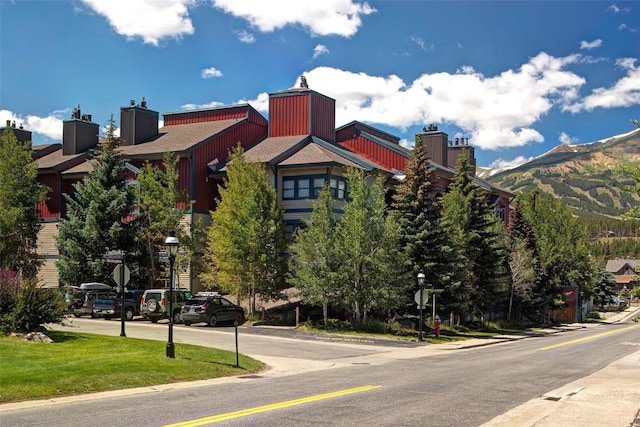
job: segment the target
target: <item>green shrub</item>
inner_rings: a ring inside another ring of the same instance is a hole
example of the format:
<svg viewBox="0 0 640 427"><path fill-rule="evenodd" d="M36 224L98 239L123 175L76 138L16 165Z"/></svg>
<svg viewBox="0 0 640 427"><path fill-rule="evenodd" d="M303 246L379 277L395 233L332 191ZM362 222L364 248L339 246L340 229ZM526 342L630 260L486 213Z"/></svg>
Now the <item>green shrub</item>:
<svg viewBox="0 0 640 427"><path fill-rule="evenodd" d="M586 319L591 319L600 320L601 318L601 316L599 312L595 311L591 312L588 312L586 315Z"/></svg>
<svg viewBox="0 0 640 427"><path fill-rule="evenodd" d="M25 333L44 330L44 324L49 323L61 323L64 316L66 305L57 289L43 288L38 287L35 281L31 280L23 282L13 306L8 313L4 314L0 322L0 327L4 333L12 332Z"/></svg>

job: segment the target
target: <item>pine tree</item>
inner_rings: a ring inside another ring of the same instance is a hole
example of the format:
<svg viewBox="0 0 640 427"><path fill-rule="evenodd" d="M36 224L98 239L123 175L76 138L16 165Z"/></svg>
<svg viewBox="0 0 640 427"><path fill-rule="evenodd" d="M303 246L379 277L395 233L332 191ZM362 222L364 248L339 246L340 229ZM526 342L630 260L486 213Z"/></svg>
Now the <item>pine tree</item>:
<svg viewBox="0 0 640 427"><path fill-rule="evenodd" d="M41 261L36 252L37 244L37 236L41 226L38 220L37 204L44 200L47 191L45 187L37 183L38 166L32 157L31 142L19 142L11 128L7 127L0 137L0 201L0 236L0 270L9 270L17 273L26 279L32 279L36 277Z"/></svg>
<svg viewBox="0 0 640 427"><path fill-rule="evenodd" d="M461 156L456 173L449 187L449 191L443 198L443 220L446 228L461 250L466 267L460 285L456 290L454 307L463 310L471 310L481 316L488 310L493 309L493 304L502 300L506 294L508 283L508 263L506 239L502 223L497 216L493 206L486 201L486 194L473 181L473 170L466 157Z"/></svg>
<svg viewBox="0 0 640 427"><path fill-rule="evenodd" d="M593 298L594 304L599 305L602 309L607 304L612 303L616 295L615 286L616 285L615 276L611 273L602 269L598 269L594 279L594 289Z"/></svg>
<svg viewBox="0 0 640 427"><path fill-rule="evenodd" d="M414 149L405 169L405 178L396 188L391 209L391 214L400 226L402 252L406 255L407 263L402 267L413 279L421 269L425 274L427 287L442 291L439 298L440 305L450 308L454 300L454 295L461 282L460 272L462 271L461 254L442 224L441 211L437 190L432 183L432 167L420 139L420 135L416 135ZM412 285L415 289L415 278Z"/></svg>
<svg viewBox="0 0 640 427"><path fill-rule="evenodd" d="M56 241L62 256L56 263L62 284L76 285L82 282L105 281L111 276L113 265L107 263L103 257L110 250L123 250L128 253L136 251L135 242L135 221L129 221L135 202L135 195L132 187L128 185L123 175L124 163L118 152L119 138L114 137L115 123L111 115L105 140L100 143L92 161L93 170L80 182L74 185L74 191L66 195L67 205L67 217L61 220ZM138 270L132 266L132 271Z"/></svg>

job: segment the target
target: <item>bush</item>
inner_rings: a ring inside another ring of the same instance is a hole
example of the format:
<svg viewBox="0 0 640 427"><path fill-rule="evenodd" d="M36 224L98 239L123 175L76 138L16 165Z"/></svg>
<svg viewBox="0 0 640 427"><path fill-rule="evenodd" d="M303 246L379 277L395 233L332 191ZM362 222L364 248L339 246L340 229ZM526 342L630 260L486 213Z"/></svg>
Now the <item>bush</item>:
<svg viewBox="0 0 640 427"><path fill-rule="evenodd" d="M64 316L66 305L57 289L43 288L38 287L35 281L31 280L22 283L14 303L2 316L0 320L0 327L5 334L10 332L25 333L44 330L44 324L49 323L61 323Z"/></svg>
<svg viewBox="0 0 640 427"><path fill-rule="evenodd" d="M596 311L591 311L593 312L588 312L586 315L586 319L591 319L600 320L601 318L601 317L600 313Z"/></svg>

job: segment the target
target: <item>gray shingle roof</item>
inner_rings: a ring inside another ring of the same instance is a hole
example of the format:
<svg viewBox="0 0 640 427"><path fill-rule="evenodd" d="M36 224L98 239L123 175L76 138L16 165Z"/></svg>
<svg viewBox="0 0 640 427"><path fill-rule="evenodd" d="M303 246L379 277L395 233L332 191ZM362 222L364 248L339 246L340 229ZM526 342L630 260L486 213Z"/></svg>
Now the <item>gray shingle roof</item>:
<svg viewBox="0 0 640 427"><path fill-rule="evenodd" d="M628 269L636 269L640 267L640 260L624 258L625 259L614 259L608 260L605 269L606 271L614 273L624 273Z"/></svg>

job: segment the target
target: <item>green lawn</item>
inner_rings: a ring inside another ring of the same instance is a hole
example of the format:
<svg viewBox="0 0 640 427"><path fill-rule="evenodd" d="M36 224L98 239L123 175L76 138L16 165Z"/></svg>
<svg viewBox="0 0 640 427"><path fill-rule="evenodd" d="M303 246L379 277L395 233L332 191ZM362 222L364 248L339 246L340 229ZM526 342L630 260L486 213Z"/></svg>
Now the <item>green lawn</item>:
<svg viewBox="0 0 640 427"><path fill-rule="evenodd" d="M48 335L55 341L49 344L28 341L15 337L0 336L0 403L49 398L70 395L155 385L176 382L208 379L246 374L258 371L263 368L263 363L242 355L239 356L239 367L236 367L236 353L184 344L175 344L175 359L167 358L165 354L166 342L78 333L49 331Z"/></svg>

